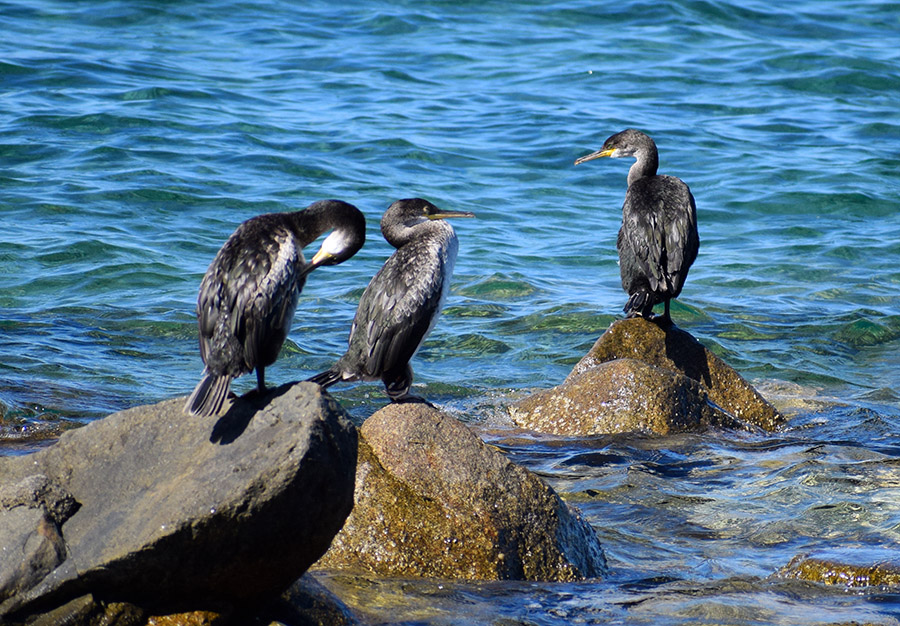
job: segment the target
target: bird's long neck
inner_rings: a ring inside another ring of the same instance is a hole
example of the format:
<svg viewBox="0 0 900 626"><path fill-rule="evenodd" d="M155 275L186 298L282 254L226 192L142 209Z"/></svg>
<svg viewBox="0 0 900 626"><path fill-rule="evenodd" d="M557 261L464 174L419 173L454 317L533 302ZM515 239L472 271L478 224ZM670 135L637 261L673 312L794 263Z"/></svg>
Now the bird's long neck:
<svg viewBox="0 0 900 626"><path fill-rule="evenodd" d="M325 232L333 230L342 233L348 241L358 237L360 229L364 232L364 222L360 224L357 212L351 207L342 203L314 203L308 209L288 214L290 226L301 249L314 241Z"/></svg>
<svg viewBox="0 0 900 626"><path fill-rule="evenodd" d="M445 240L453 236L454 232L450 224L442 220L430 220L424 218L414 222L400 222L382 226L382 232L385 239L394 247L398 249L414 240L428 239Z"/></svg>
<svg viewBox="0 0 900 626"><path fill-rule="evenodd" d="M655 148L643 147L634 154L636 160L629 170L627 181L628 187L636 181L642 178L656 175L658 168L658 153Z"/></svg>

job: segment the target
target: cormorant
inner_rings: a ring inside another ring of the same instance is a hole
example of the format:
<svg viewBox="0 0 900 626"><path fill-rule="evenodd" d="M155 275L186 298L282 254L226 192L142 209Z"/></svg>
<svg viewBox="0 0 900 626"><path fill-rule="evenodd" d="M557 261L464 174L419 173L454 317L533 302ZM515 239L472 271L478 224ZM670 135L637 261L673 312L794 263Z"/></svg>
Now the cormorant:
<svg viewBox="0 0 900 626"><path fill-rule="evenodd" d="M338 200L321 200L300 211L259 215L243 222L229 238L216 255L201 282L197 306L200 354L205 366L204 375L185 404L185 412L195 415L206 416L219 414L229 393L232 379L256 369L258 392L265 392L264 369L275 361L291 326L299 295L310 272L320 266L338 264L352 257L365 242L365 218L355 206ZM309 263L304 260L302 249L328 230L332 230Z"/></svg>
<svg viewBox="0 0 900 626"><path fill-rule="evenodd" d="M630 168L627 179L628 187L623 206L623 217L617 240L622 287L630 295L624 309L627 317L641 316L653 320L652 307L659 303L665 303L665 311L660 321L670 326L670 300L680 294L690 267L696 258L699 246L695 202L688 186L680 178L656 174L658 166L658 152L652 137L633 129L627 129L609 137L600 150L577 159L575 165L600 157L635 157L636 161Z"/></svg>
<svg viewBox="0 0 900 626"><path fill-rule="evenodd" d="M416 198L395 201L386 211L381 221L381 230L386 240L397 249L370 282L360 299L349 337L348 350L330 369L308 379L326 387L340 381L367 381L382 380L392 402L421 400L408 394L414 377L409 362L435 325L447 295L458 249L458 241L453 228L444 219L458 217L475 217L471 212L442 210L426 200Z"/></svg>

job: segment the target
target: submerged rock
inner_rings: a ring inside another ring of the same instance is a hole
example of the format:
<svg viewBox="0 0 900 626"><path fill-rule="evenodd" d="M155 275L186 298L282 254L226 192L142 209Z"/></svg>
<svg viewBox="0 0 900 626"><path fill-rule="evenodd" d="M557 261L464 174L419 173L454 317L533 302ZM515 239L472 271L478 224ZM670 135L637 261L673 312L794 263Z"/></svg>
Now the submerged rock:
<svg viewBox="0 0 900 626"><path fill-rule="evenodd" d="M802 555L795 558L777 573L779 577L803 580L822 584L856 588L861 587L881 587L885 586L896 587L900 586L900 562L892 555L884 555L889 558L873 563L851 563L828 556L813 557ZM851 555L848 560L854 560Z"/></svg>
<svg viewBox="0 0 900 626"><path fill-rule="evenodd" d="M384 576L493 580L572 580L603 575L607 564L595 532L540 479L484 443L461 422L425 404L391 404L370 417L360 429L360 448L354 509L329 551L315 567L356 569Z"/></svg>
<svg viewBox="0 0 900 626"><path fill-rule="evenodd" d="M365 623L363 619L355 614L353 610L311 575L307 573L292 585L283 595L279 604L283 607L277 615L278 621L293 626L317 625L338 626L352 626Z"/></svg>
<svg viewBox="0 0 900 626"><path fill-rule="evenodd" d="M513 420L524 428L563 435L583 435L643 431L665 434L713 425L737 426L744 422L771 431L784 423L784 418L742 377L688 333L675 327L664 329L652 322L639 318L615 321L574 368L564 383L550 390L539 392L513 405L509 410Z"/></svg>
<svg viewBox="0 0 900 626"><path fill-rule="evenodd" d="M3 538L14 537L19 545L34 545L49 537L51 549L42 549L43 559L19 551L0 560L0 581L4 581L0 618L15 611L17 616L52 610L89 593L102 602L130 602L158 613L205 608L223 610L276 597L323 554L351 509L357 448L356 431L339 405L316 385L301 383L277 388L262 398L240 400L219 421L186 417L182 412L183 398L123 411L64 434L55 445L28 456L0 458L0 472L4 485L0 520L25 516L16 526L0 523ZM54 524L61 541L54 539L48 527Z"/></svg>

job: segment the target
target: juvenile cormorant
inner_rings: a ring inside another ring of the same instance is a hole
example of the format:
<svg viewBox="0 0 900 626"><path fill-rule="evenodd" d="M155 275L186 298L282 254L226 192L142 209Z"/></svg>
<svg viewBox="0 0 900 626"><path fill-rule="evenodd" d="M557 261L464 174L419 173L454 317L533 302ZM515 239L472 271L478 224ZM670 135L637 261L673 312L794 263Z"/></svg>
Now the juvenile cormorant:
<svg viewBox="0 0 900 626"><path fill-rule="evenodd" d="M664 324L671 324L670 300L680 294L690 267L696 258L699 246L695 202L688 186L680 178L656 174L658 166L658 152L653 139L640 131L628 129L608 137L600 150L577 159L575 165L600 157L635 157L636 161L630 168L627 179L628 187L624 201L622 225L618 234L617 245L622 285L629 297L624 309L627 317L641 316L651 320L653 305L665 303L665 312L661 319Z"/></svg>
<svg viewBox="0 0 900 626"><path fill-rule="evenodd" d="M339 381L367 381L382 380L391 401L398 402L419 399L408 394L414 377L409 362L435 325L447 295L458 249L458 242L453 227L443 219L457 217L475 217L472 213L460 211L444 211L425 200L417 198L395 201L386 211L381 221L381 230L386 240L397 249L371 281L361 297L350 333L348 350L330 369L308 379L326 387Z"/></svg>
<svg viewBox="0 0 900 626"><path fill-rule="evenodd" d="M256 369L258 392L265 391L264 369L275 361L291 326L298 299L308 273L320 266L338 264L352 257L365 242L365 221L361 212L351 204L336 200L321 200L298 212L264 214L243 222L220 249L201 282L197 306L200 354L205 366L204 375L185 404L185 413L206 416L219 414L229 393L232 379ZM304 260L302 249L328 230L332 230L309 263Z"/></svg>

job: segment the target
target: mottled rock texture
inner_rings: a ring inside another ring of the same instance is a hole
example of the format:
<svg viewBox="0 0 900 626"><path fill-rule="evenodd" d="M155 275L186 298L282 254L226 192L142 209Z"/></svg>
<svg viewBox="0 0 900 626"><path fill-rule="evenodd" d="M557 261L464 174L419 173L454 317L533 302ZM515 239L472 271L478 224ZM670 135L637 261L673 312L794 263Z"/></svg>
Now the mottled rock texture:
<svg viewBox="0 0 900 626"><path fill-rule="evenodd" d="M509 410L513 420L523 428L555 434L578 436L638 431L664 434L707 427L712 424L733 427L748 424L771 431L783 423L784 418L740 375L686 332L675 327L665 328L641 318L615 321L574 368L564 383L554 388L539 392L513 405Z"/></svg>
<svg viewBox="0 0 900 626"><path fill-rule="evenodd" d="M795 558L777 573L780 577L791 578L824 584L845 587L900 587L900 562L896 558L866 563L863 556L854 559L852 555L844 555L844 558L836 558L832 555L812 556L802 555Z"/></svg>
<svg viewBox="0 0 900 626"><path fill-rule="evenodd" d="M603 575L606 567L604 554L592 528L537 477L480 440L467 426L426 404L393 404L375 413L361 427L355 508L327 554L315 567L357 569L383 576L494 580L572 580Z"/></svg>

